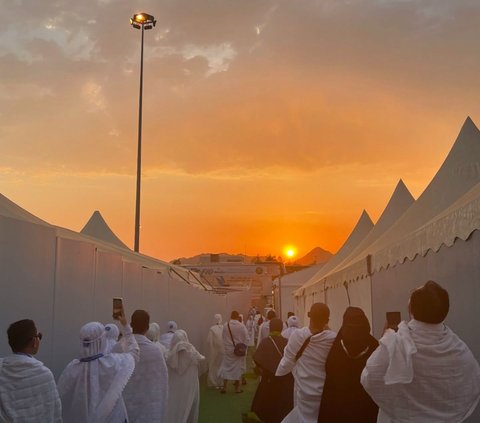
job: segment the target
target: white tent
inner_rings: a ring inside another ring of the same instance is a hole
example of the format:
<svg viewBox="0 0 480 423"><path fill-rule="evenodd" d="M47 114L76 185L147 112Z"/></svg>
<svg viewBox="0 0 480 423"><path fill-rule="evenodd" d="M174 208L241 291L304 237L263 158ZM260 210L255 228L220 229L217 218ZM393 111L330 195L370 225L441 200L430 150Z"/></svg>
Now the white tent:
<svg viewBox="0 0 480 423"><path fill-rule="evenodd" d="M307 281L323 267L326 263L321 263L304 268L304 269L276 277L272 282L275 294L274 298L275 306L279 315L282 320L286 320L288 312L295 310L294 303L293 293Z"/></svg>
<svg viewBox="0 0 480 423"><path fill-rule="evenodd" d="M294 302L296 315L298 316L302 324L308 323L307 313L313 303L317 301L327 301L323 295L319 297L320 290L312 290L312 285L318 285L324 282L324 277L329 271L333 269L345 259L359 244L368 234L373 229L373 224L367 212L364 209L356 225L345 242L336 254L308 281L300 288L294 291L295 300Z"/></svg>
<svg viewBox="0 0 480 423"><path fill-rule="evenodd" d="M305 286L305 293L317 296L323 293L324 300L328 303L331 309L331 320L330 325L337 330L341 324L344 309L349 305L359 306L365 310L367 315L371 320L371 295L370 284L371 262L369 257L371 245L390 229L402 214L414 203L414 199L401 179L395 189L388 203L376 224L369 232L345 258L328 272L323 274L321 281L313 277Z"/></svg>
<svg viewBox="0 0 480 423"><path fill-rule="evenodd" d="M358 247L354 253L324 277L323 282L327 288L324 298L336 315L340 316L348 304L363 306L367 314L371 313L374 335L381 336L386 311L401 311L403 319L408 319L407 303L411 290L430 280L435 280L449 291L451 308L446 323L467 342L476 357L480 362L480 321L477 316L480 297L480 132L468 117L445 161L421 196L396 219L392 218L378 236L369 235ZM304 287L304 298L312 288L320 286L313 278ZM480 421L479 410L468 421ZM334 320L337 329L340 322L337 316Z"/></svg>
<svg viewBox="0 0 480 423"><path fill-rule="evenodd" d="M99 211L97 209L92 215L89 220L80 232L82 234L91 236L118 246L123 248L128 249L128 248L117 236L110 228Z"/></svg>
<svg viewBox="0 0 480 423"><path fill-rule="evenodd" d="M9 323L24 318L32 318L45 335L38 358L46 363L57 376L67 362L79 354L78 330L84 323L95 320L107 323L111 321L112 296L124 297L127 314L140 307L150 312L152 321L156 321L163 327L167 320L176 320L180 327L187 331L192 342L201 350L215 313L220 313L226 318L233 308L245 311L249 308L249 294L241 292L219 295L203 286L197 275L185 269L132 251L118 244L99 239L91 235L86 235L48 224L19 207L4 196L0 196L0 261L2 294L0 298L0 313L4 334ZM0 355L8 355L9 349L5 335L0 340Z"/></svg>

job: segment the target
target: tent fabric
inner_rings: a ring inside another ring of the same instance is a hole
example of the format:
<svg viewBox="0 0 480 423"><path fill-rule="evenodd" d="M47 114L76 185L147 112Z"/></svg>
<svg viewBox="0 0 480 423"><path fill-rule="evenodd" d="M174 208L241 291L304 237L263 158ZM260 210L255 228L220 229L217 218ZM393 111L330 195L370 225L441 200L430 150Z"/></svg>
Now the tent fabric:
<svg viewBox="0 0 480 423"><path fill-rule="evenodd" d="M403 258L394 253L389 247L404 243L412 233L419 230L429 222L434 220L480 182L480 132L471 119L467 118L452 148L444 162L428 186L417 200L386 233L370 246L370 250L374 256L374 270L378 270L380 266L384 266L414 255L421 252L412 248L404 247ZM441 230L442 236L456 237L456 232ZM437 244L440 243L441 235L435 237ZM381 255L389 259L380 259ZM383 254L375 254L382 250Z"/></svg>
<svg viewBox="0 0 480 423"><path fill-rule="evenodd" d="M38 357L57 377L69 361L77 355L77 330L88 321L111 322L112 297L123 296L127 314L132 313L136 309L146 309L150 314L152 321L176 320L181 328L192 334L191 341L200 352L204 351L205 335L209 329L211 316L217 312L227 317L233 309L248 310L250 299L249 291L223 294L204 289L189 270L121 247L90 236L45 223L19 207L4 196L0 196L0 266L3 270L2 286L4 295L0 296L0 306L2 321L11 322L30 316L45 335ZM6 339L0 340L0 356L8 355L9 349ZM192 307L203 304L195 313L191 313Z"/></svg>
<svg viewBox="0 0 480 423"><path fill-rule="evenodd" d="M19 206L15 203L4 196L5 195L0 194L0 216L6 217L37 224L40 225L51 226L50 224L35 216Z"/></svg>
<svg viewBox="0 0 480 423"><path fill-rule="evenodd" d="M294 293L294 296L303 295L304 289L317 283L327 274L345 259L358 245L372 229L374 225L367 212L364 209L357 223L347 239L340 249L313 277Z"/></svg>
<svg viewBox="0 0 480 423"><path fill-rule="evenodd" d="M457 238L465 240L469 237L474 230L480 229L480 183L473 188L442 213L412 233L398 244L394 244L378 252L374 256L374 266L376 270L404 262L406 259L413 260L416 255L424 255L430 250L437 252L443 244L448 247L452 246Z"/></svg>
<svg viewBox="0 0 480 423"><path fill-rule="evenodd" d="M326 278L333 274L338 272L359 261L363 261L367 255L371 253L370 246L390 228L406 211L415 201L415 200L402 180L400 179L388 203L374 227L369 233L347 258L328 274ZM348 280L348 276L343 276L341 280Z"/></svg>
<svg viewBox="0 0 480 423"><path fill-rule="evenodd" d="M479 212L477 199L480 189L475 187L480 181L480 132L471 119L467 118L451 150L440 169L417 201L413 202L413 198L400 180L391 199L380 219L371 231L346 259L340 262L326 273L324 268L300 289L296 291L296 295L303 295L304 288L306 296L312 291L308 288L319 282L319 273L328 287L337 287L342 283L349 282L365 275L364 263L368 255L372 255L371 271L375 271L419 254L423 254L430 249L437 249L444 243L451 244L455 238L465 239L475 229L479 227L478 218Z"/></svg>
<svg viewBox="0 0 480 423"><path fill-rule="evenodd" d="M99 211L97 209L92 215L88 221L80 232L80 233L91 236L110 243L120 247L128 249L128 248L115 234L108 225Z"/></svg>

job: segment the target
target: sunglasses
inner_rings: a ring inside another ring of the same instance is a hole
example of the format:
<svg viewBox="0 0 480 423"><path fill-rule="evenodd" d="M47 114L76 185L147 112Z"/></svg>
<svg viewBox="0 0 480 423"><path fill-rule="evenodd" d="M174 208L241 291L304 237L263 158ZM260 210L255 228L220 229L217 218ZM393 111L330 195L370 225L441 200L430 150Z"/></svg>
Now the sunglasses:
<svg viewBox="0 0 480 423"><path fill-rule="evenodd" d="M37 335L36 335L32 338L38 338L39 341L41 341L43 336L41 332L38 332Z"/></svg>

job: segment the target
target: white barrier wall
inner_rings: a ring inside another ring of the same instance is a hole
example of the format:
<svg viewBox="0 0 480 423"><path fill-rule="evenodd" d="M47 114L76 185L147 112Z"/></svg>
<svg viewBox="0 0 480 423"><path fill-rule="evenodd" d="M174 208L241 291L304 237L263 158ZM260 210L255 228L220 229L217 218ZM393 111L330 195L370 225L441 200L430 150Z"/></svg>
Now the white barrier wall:
<svg viewBox="0 0 480 423"><path fill-rule="evenodd" d="M54 288L53 284L55 268L55 259L56 239L55 232L51 227L38 225L14 219L2 217L0 221L0 353L2 357L10 352L6 333L9 323L25 318L32 318L36 323L38 328L45 336L42 342L43 347L37 356L40 360L51 363L52 348Z"/></svg>
<svg viewBox="0 0 480 423"><path fill-rule="evenodd" d="M191 341L202 353L209 328L213 323L213 314L220 313L226 320L233 308L245 314L250 306L249 292L220 295L194 287L170 275L167 268L158 269L145 267L138 263L125 260L121 253L101 250L93 243L81 240L57 237L55 228L0 216L0 284L1 288L0 303L0 357L10 354L6 332L9 324L20 319L29 318L33 319L44 336L37 358L44 362L57 377L68 362L79 355L80 343L78 335L81 326L90 321L112 322L112 297L122 296L128 316L136 309L143 309L149 312L152 322L158 322L163 333L167 320L176 320L180 328L186 330Z"/></svg>

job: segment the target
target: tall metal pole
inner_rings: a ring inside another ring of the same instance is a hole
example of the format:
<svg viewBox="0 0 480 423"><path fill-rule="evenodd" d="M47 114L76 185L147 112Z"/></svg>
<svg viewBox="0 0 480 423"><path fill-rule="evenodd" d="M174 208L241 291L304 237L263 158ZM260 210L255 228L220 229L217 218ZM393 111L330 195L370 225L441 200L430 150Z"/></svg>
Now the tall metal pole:
<svg viewBox="0 0 480 423"><path fill-rule="evenodd" d="M136 194L135 224L135 230L134 251L139 253L140 219L140 202L141 180L141 152L142 130L142 109L143 87L143 63L144 41L144 25L141 25L141 51L140 74L139 108L138 135L137 167Z"/></svg>

